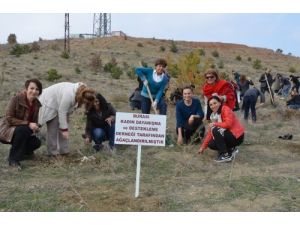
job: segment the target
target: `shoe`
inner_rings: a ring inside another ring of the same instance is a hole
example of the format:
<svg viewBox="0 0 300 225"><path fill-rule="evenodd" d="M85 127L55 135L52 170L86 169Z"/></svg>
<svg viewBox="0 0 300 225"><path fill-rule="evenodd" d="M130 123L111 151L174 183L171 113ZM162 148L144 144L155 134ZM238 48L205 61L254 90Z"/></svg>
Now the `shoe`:
<svg viewBox="0 0 300 225"><path fill-rule="evenodd" d="M214 161L219 162L226 162L233 161L231 160L235 157L231 154L227 153L221 153L219 157Z"/></svg>
<svg viewBox="0 0 300 225"><path fill-rule="evenodd" d="M93 149L97 152L101 150L103 147L103 145L101 144L95 144L94 146L93 144Z"/></svg>
<svg viewBox="0 0 300 225"><path fill-rule="evenodd" d="M22 168L22 167L19 161L11 160L9 162L9 166L10 166L17 169L17 170L21 170Z"/></svg>

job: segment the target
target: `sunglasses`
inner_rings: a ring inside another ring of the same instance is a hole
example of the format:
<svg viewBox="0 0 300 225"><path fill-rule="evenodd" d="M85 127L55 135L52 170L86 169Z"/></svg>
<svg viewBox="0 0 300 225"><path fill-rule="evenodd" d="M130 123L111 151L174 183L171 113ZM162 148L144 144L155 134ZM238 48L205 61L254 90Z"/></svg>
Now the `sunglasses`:
<svg viewBox="0 0 300 225"><path fill-rule="evenodd" d="M206 76L206 79L211 79L215 78L215 76Z"/></svg>

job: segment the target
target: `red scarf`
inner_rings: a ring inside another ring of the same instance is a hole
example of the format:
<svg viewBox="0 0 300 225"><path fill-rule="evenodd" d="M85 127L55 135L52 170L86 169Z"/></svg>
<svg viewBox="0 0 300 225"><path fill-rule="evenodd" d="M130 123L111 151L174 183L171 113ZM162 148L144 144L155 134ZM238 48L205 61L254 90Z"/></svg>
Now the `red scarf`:
<svg viewBox="0 0 300 225"><path fill-rule="evenodd" d="M215 93L219 94L219 92L221 89L227 82L226 80L220 80L213 84L210 84L206 83L203 88L203 94L208 98L210 98L211 97L213 93Z"/></svg>

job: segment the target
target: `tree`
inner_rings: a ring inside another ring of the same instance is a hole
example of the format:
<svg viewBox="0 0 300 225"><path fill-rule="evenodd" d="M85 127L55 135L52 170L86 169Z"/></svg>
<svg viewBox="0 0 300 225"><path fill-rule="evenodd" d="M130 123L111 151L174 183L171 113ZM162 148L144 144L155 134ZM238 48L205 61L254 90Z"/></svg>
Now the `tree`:
<svg viewBox="0 0 300 225"><path fill-rule="evenodd" d="M15 34L10 34L7 39L8 44L13 45L17 43L17 38Z"/></svg>

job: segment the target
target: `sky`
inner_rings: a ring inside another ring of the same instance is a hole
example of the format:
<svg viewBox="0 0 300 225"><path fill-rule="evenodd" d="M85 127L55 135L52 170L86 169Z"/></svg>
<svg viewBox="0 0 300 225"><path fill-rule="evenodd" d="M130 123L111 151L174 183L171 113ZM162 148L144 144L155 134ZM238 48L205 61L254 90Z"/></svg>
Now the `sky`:
<svg viewBox="0 0 300 225"><path fill-rule="evenodd" d="M243 44L253 47L261 47L275 50L279 48L286 54L291 53L296 56L300 56L300 13L111 13L112 20L111 25L112 32L120 30L130 36L150 38L154 37L164 39L180 40L206 42L217 42ZM10 33L16 33L18 43L23 43L37 41L40 37L44 39L50 39L63 38L64 34L64 13L0 13L0 44L7 43L7 38ZM93 25L93 13L70 13L70 34L88 33L92 33Z"/></svg>

